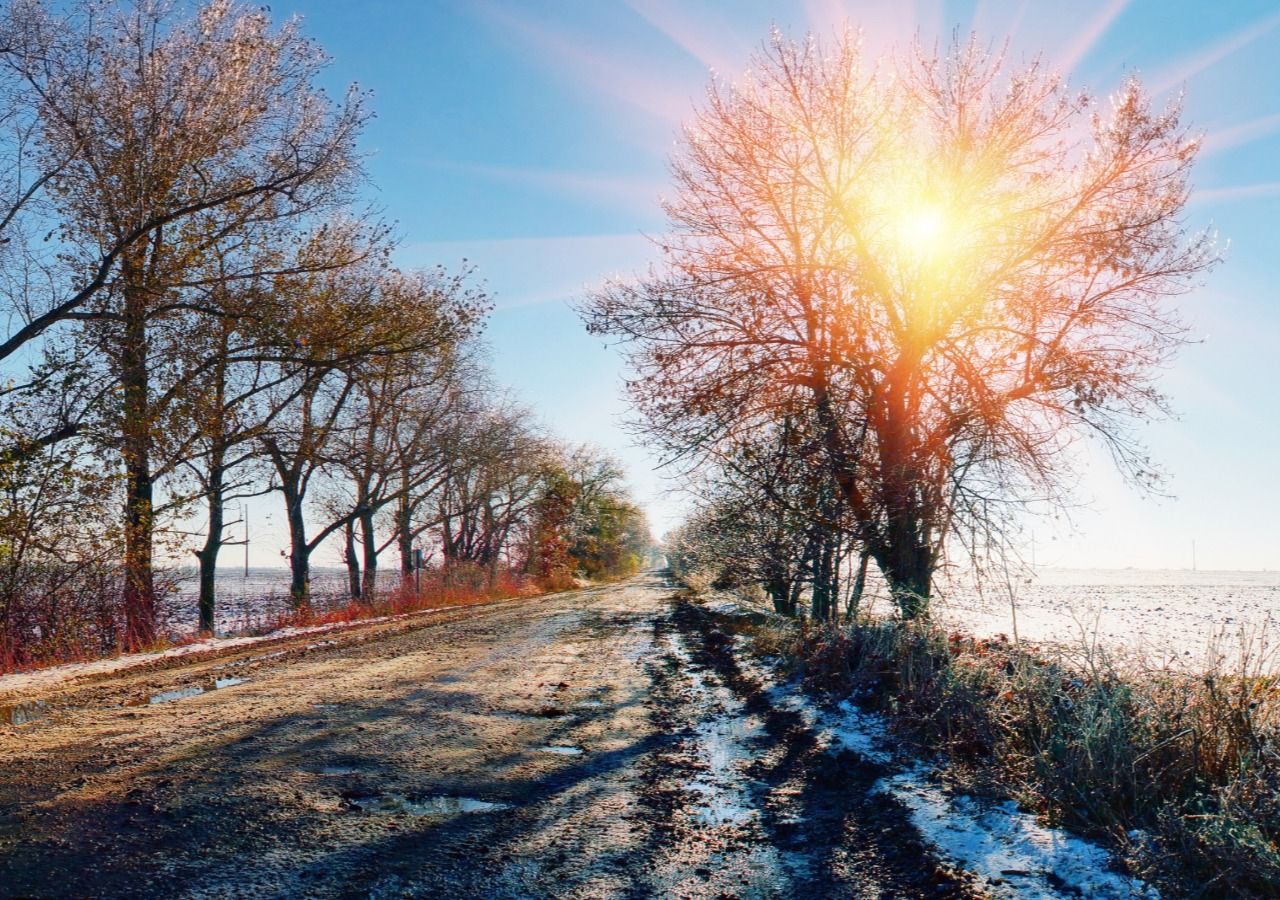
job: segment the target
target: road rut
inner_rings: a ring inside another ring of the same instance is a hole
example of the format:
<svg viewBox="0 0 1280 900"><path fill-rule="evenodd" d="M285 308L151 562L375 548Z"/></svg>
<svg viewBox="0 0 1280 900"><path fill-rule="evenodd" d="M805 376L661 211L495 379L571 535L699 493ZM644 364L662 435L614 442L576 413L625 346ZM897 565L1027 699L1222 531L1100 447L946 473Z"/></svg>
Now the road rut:
<svg viewBox="0 0 1280 900"><path fill-rule="evenodd" d="M0 896L203 897L598 897L969 896L968 884L931 859L895 802L869 790L879 773L857 758L825 755L795 714L770 708L765 693L740 671L710 615L684 600L658 575L646 575L624 583L417 619L407 625L365 629L319 641L312 638L154 671L129 672L48 693L46 717L21 727L0 727Z"/></svg>

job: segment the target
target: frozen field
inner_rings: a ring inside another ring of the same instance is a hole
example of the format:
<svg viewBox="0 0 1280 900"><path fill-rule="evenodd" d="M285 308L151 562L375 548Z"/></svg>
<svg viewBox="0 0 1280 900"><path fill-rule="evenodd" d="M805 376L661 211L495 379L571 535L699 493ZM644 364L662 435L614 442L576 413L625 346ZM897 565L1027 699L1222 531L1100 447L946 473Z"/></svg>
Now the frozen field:
<svg viewBox="0 0 1280 900"><path fill-rule="evenodd" d="M289 596L290 572L283 568L250 568L246 577L243 569L220 569L217 576L216 593L215 626L218 633L234 633L268 624L291 611ZM179 572L177 593L166 604L167 619L172 629L180 631L193 629L197 620L198 587L195 570ZM335 567L315 567L311 575L312 607L318 611L348 603L346 569ZM393 588L399 583L399 571L394 567L391 571L379 570L379 583L381 591Z"/></svg>
<svg viewBox="0 0 1280 900"><path fill-rule="evenodd" d="M1015 589L1018 635L1025 640L1061 642L1080 646L1085 642L1138 654L1150 663L1200 666L1218 653L1234 664L1243 652L1268 669L1280 671L1275 648L1280 642L1280 572L1222 572L1179 570L1093 570L1042 568ZM980 592L960 583L945 588L937 608L944 620L983 635L1014 634L1008 590L1003 585Z"/></svg>

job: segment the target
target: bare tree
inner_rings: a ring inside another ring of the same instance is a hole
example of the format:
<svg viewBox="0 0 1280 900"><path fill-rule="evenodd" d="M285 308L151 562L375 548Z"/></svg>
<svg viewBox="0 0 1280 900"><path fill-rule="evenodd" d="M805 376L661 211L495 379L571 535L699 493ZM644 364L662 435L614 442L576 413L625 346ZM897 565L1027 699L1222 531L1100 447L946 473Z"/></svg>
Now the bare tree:
<svg viewBox="0 0 1280 900"><path fill-rule="evenodd" d="M1069 445L1083 433L1102 439L1125 474L1144 484L1155 476L1131 426L1167 408L1154 379L1186 334L1168 299L1185 291L1216 259L1210 237L1186 234L1180 218L1198 142L1181 128L1177 106L1156 111L1132 80L1102 110L1036 64L1012 74L971 42L941 58L919 47L908 59L867 68L855 34L845 33L831 46L773 38L739 88L714 84L673 163L677 193L666 206L673 232L662 244L664 264L636 282L612 284L589 299L584 311L591 329L632 341L633 395L649 433L673 454L703 455L726 441L745 439L791 413L816 421L840 492L904 616L925 613L935 570L952 538L974 552L1021 501L1061 501L1071 482Z"/></svg>
<svg viewBox="0 0 1280 900"><path fill-rule="evenodd" d="M152 560L157 478L174 463L157 442L183 367L181 358L159 359L157 332L177 328L189 317L217 313L190 295L207 273L202 264L218 245L332 207L342 199L356 174L354 140L365 115L353 94L335 108L312 83L324 60L291 23L274 30L264 13L240 8L229 0L211 0L190 19L175 19L168 4L145 2L122 8L86 3L56 19L34 3L20 4L29 41L25 52L8 54L7 62L38 102L40 146L66 274L42 300L24 303L24 324L0 344L1 358L64 320L80 323L120 386L114 436L98 431L123 457L126 473L125 526L126 641L131 647L152 643L157 636ZM219 277L260 277L263 271L222 272Z"/></svg>
<svg viewBox="0 0 1280 900"><path fill-rule="evenodd" d="M397 406L409 389L423 387L430 378L430 360L442 361L477 331L490 306L485 293L469 285L467 273L453 275L440 270L407 274L370 264L311 274L291 279L287 290L299 315L293 339L306 345L313 361L299 373L297 384L283 386L291 397L259 441L276 474L273 488L283 495L290 532L291 593L297 606L308 603L311 554L332 535L342 532L362 522L366 525L366 562L377 562L373 520L379 510L396 499L396 433L411 420ZM326 522L312 533L308 529L306 501L312 486L344 470L355 495L349 503L335 502L331 490L323 506ZM424 365L423 372L413 373L414 360Z"/></svg>

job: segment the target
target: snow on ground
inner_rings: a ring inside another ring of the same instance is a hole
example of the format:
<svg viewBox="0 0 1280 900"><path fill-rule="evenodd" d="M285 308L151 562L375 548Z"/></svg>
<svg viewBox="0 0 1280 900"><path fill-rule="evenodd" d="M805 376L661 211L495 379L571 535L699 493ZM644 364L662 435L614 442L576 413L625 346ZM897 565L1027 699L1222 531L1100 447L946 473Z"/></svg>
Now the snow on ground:
<svg viewBox="0 0 1280 900"><path fill-rule="evenodd" d="M834 707L819 706L794 682L779 682L775 669L742 656L739 663L771 687L766 691L773 706L798 712L830 752L850 751L893 772L876 783L875 789L893 796L909 810L912 822L938 856L981 878L994 897L1049 898L1085 896L1095 898L1158 898L1158 891L1142 882L1110 870L1111 856L1102 847L1058 829L1041 826L1032 815L1019 811L1012 802L995 803L947 791L941 784L937 771L918 761L901 761L896 754L885 717L861 709L846 699Z"/></svg>
<svg viewBox="0 0 1280 900"><path fill-rule="evenodd" d="M913 822L937 854L986 879L990 890L996 897L1051 898L1066 896L1101 898L1160 897L1156 890L1140 881L1108 870L1110 855L1103 849L1085 840L1039 824L1033 816L1019 811L1014 803L984 804L968 796L952 796L932 780L926 767L917 766L880 781L876 788L890 794L909 808Z"/></svg>
<svg viewBox="0 0 1280 900"><path fill-rule="evenodd" d="M1078 648L1096 646L1155 665L1199 669L1218 661L1234 669L1244 658L1251 667L1280 672L1280 572L1213 572L1182 570L1105 570L1040 568L1014 585L1018 636L1025 640L1059 643ZM1012 610L1007 585L990 585L981 591L960 577L939 583L933 612L946 625L982 636L1014 635ZM869 605L874 613L888 614L891 606L881 585Z"/></svg>
<svg viewBox="0 0 1280 900"><path fill-rule="evenodd" d="M160 651L130 654L84 662L70 663L32 671L0 675L0 696L36 691L73 679L115 672L161 660L199 653L229 649L306 634L331 631L343 628L380 622L401 617L378 617L346 623L285 627L260 636L228 637L213 637Z"/></svg>
<svg viewBox="0 0 1280 900"><path fill-rule="evenodd" d="M747 714L741 701L725 685L710 680L702 669L694 664L682 638L677 635L665 641L665 649L680 661L682 670L690 678L695 707L709 712L694 728L695 752L704 766L702 773L685 784L685 788L698 798L694 807L697 818L706 825L742 823L758 815L742 778L742 769L752 760L754 743L764 735L764 722L757 716Z"/></svg>
<svg viewBox="0 0 1280 900"><path fill-rule="evenodd" d="M0 698L14 698L78 678L106 674L152 663L156 661L200 653L225 650L309 634L315 634L403 619L412 616L437 613L459 608L463 605L451 605L410 613L361 619L348 622L283 627L262 635L230 637L212 637L164 650L130 654L84 662L70 663L27 672L18 672L0 676Z"/></svg>

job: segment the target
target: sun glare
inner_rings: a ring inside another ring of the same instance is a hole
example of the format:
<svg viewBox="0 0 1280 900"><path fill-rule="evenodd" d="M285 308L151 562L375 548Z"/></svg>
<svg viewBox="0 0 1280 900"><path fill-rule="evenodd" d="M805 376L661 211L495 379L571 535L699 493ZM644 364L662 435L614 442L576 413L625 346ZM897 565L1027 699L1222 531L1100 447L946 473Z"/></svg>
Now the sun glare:
<svg viewBox="0 0 1280 900"><path fill-rule="evenodd" d="M899 210L896 225L896 238L902 250L916 256L932 256L946 237L948 221L945 212L939 204L921 203L908 204Z"/></svg>

